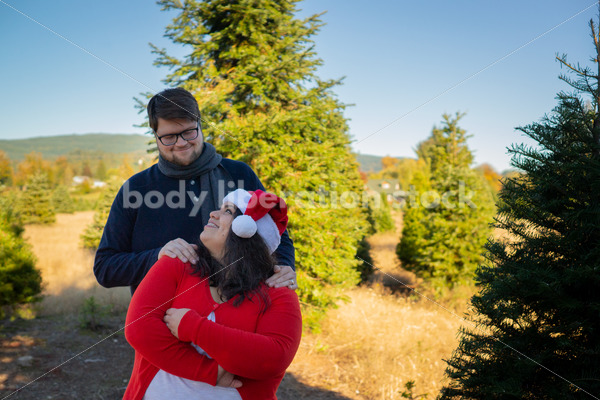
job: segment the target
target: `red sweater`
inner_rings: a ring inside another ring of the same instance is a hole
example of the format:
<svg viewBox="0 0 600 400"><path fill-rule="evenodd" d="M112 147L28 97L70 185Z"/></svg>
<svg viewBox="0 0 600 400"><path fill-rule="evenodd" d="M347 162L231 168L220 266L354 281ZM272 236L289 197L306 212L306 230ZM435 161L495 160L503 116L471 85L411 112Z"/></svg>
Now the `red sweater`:
<svg viewBox="0 0 600 400"><path fill-rule="evenodd" d="M237 376L244 385L238 390L242 399L276 399L277 388L282 379L298 348L301 336L301 317L298 298L295 292L285 287L276 289L265 287L272 303L265 312L260 314L261 304L256 295L251 301L247 299L236 308L232 304L235 298L221 304L215 302L212 297L207 279L190 274L190 264L164 256L152 267L134 294L127 313L125 332L126 339L135 350L135 359L131 378L123 399L141 400L153 378L160 369L182 378L216 384L218 365ZM172 335L162 319L169 308L190 308L181 321L178 329L179 339ZM201 347L213 360L198 353L188 342L192 342ZM205 317L215 311L216 323L211 322Z"/></svg>

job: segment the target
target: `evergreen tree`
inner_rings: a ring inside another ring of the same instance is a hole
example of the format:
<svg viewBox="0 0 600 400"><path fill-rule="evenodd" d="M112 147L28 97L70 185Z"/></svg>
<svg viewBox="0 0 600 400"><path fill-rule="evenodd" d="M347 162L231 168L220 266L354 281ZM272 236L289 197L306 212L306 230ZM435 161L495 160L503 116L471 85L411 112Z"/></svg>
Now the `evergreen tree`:
<svg viewBox="0 0 600 400"><path fill-rule="evenodd" d="M98 180L104 181L107 179L108 175L106 166L103 159L100 159L97 166L95 176Z"/></svg>
<svg viewBox="0 0 600 400"><path fill-rule="evenodd" d="M41 286L42 281L40 272L35 266L35 258L30 247L22 237L23 225L19 215L15 213L14 200L11 196L3 195L0 199L0 319L6 317L6 312L16 305L30 303L40 300Z"/></svg>
<svg viewBox="0 0 600 400"><path fill-rule="evenodd" d="M24 190L19 197L18 204L18 208L24 224L47 224L54 223L56 219L55 212L53 208L51 199L52 193L47 176L41 173L37 173L31 177L27 182Z"/></svg>
<svg viewBox="0 0 600 400"><path fill-rule="evenodd" d="M52 205L54 209L55 213L73 213L75 210L75 203L70 195L67 187L60 185L53 191L52 196Z"/></svg>
<svg viewBox="0 0 600 400"><path fill-rule="evenodd" d="M95 212L92 223L89 225L81 236L83 247L95 250L98 248L106 222L108 218L112 204L123 182L124 181L116 177L111 177L102 191L95 206Z"/></svg>
<svg viewBox="0 0 600 400"><path fill-rule="evenodd" d="M509 150L512 154L512 165L525 173L504 180L496 226L507 231L513 240L492 239L486 245L488 262L477 270L477 278L482 290L472 298L473 320L480 329L462 330L460 344L448 363L447 374L453 380L442 392L442 399L588 399L600 394L600 179L600 71L571 65L564 56L557 59L576 74L576 80L561 75L575 90L573 94L560 93L557 97L558 106L540 121L519 129L536 142L537 146L513 145ZM595 45L596 68L600 68L600 37L594 22L589 21ZM583 100L589 96L592 105Z"/></svg>
<svg viewBox="0 0 600 400"><path fill-rule="evenodd" d="M322 309L335 301L335 289L356 284L359 280L357 248L367 226L365 212L361 207L339 206L334 199L346 192L361 196L363 188L356 160L351 152L346 121L343 115L344 105L337 100L331 89L341 81L319 79L314 71L323 62L315 56L311 38L320 26L319 14L300 20L295 18L297 0L241 0L233 2L228 0L189 1L161 0L162 9L179 11L165 34L174 42L188 47L190 53L181 60L168 55L165 50L153 48L158 57L155 64L173 69L165 81L168 85L182 87L195 94L200 107L206 137L223 155L248 163L256 172L268 189L285 197L290 206L289 232L295 242L300 300L314 306L310 310ZM297 197L299 193L317 194L326 201L303 201Z"/></svg>
<svg viewBox="0 0 600 400"><path fill-rule="evenodd" d="M483 247L491 231L490 225L495 211L491 190L480 173L471 167L473 157L466 144L467 136L465 131L457 125L462 115L457 113L455 117L444 115L443 127L433 129L431 137L419 145L416 153L426 166L425 170L415 176L415 188L419 190L419 198L412 201L405 217L402 237L398 249L398 254L404 268L414 272L426 280L428 284L438 291L464 284L471 284L476 268L482 260ZM475 194L470 198L469 192Z"/></svg>
<svg viewBox="0 0 600 400"><path fill-rule="evenodd" d="M426 238L428 234L423 223L425 216L426 209L421 205L419 194L431 192L431 183L429 167L423 160L420 160L420 168L413 175L408 188L409 194L405 200L403 219L403 226L400 241L397 246L396 252L404 268L409 269L407 266L416 265L423 261L419 251L427 246Z"/></svg>
<svg viewBox="0 0 600 400"><path fill-rule="evenodd" d="M360 283L367 282L374 271L374 262L371 256L370 252L371 248L370 244L367 239L367 236L364 236L361 240L358 245L356 257L362 262L359 264L357 269L360 275Z"/></svg>
<svg viewBox="0 0 600 400"><path fill-rule="evenodd" d="M371 227L370 234L392 231L396 228L393 220L390 207L387 201L387 197L385 193L376 194L377 197L369 196L367 215L367 219Z"/></svg>

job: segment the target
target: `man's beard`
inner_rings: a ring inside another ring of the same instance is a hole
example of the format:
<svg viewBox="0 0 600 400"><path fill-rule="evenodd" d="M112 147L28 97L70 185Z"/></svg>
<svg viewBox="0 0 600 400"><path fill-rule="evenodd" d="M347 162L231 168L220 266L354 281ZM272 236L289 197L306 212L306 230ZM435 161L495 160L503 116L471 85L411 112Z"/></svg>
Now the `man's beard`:
<svg viewBox="0 0 600 400"><path fill-rule="evenodd" d="M174 164L181 166L188 166L198 159L202 152L202 145L200 148L194 147L192 148L193 150L190 156L184 157L179 156L175 153L170 153L166 155L159 149L159 153L162 157L164 159Z"/></svg>

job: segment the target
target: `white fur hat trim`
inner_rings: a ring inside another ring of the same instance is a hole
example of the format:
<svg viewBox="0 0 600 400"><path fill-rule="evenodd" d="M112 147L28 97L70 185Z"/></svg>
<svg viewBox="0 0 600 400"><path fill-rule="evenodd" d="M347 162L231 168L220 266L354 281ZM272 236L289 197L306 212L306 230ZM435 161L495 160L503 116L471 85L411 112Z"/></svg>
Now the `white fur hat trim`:
<svg viewBox="0 0 600 400"><path fill-rule="evenodd" d="M247 238L251 237L257 232L264 240L272 254L277 249L281 241L281 236L275 223L270 215L267 214L256 222L250 216L246 215L239 216L235 218L232 224L232 229L235 234L240 237ZM234 204L245 214L249 202L252 196L248 191L241 189L237 189L231 192L223 198L223 203L230 202ZM249 236L241 236L244 234Z"/></svg>
<svg viewBox="0 0 600 400"><path fill-rule="evenodd" d="M224 197L222 204L226 202L230 202L237 206L241 211L243 213L245 213L248 204L250 200L252 195L248 191L241 189L236 189L235 191L231 192Z"/></svg>

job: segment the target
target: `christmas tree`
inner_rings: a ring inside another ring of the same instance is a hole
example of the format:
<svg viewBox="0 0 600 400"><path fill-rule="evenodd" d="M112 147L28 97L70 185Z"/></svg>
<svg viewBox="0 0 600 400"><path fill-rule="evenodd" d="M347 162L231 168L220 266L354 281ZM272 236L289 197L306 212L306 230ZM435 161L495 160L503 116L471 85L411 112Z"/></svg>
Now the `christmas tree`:
<svg viewBox="0 0 600 400"><path fill-rule="evenodd" d="M5 312L18 305L35 302L40 300L42 278L39 270L35 266L36 261L30 246L25 241L22 236L23 232L23 225L19 215L14 212L14 199L9 195L4 194L0 199L0 319L5 317Z"/></svg>
<svg viewBox="0 0 600 400"><path fill-rule="evenodd" d="M122 179L116 177L112 177L108 181L106 186L102 190L95 206L95 211L92 223L86 227L85 231L81 234L82 244L83 247L95 250L98 248L103 233L104 227L108 218L112 204L119 189L123 183Z"/></svg>
<svg viewBox="0 0 600 400"><path fill-rule="evenodd" d="M387 200L387 196L384 192L380 194L376 193L372 193L368 198L367 219L371 228L369 233L379 233L391 231L395 229L394 221L391 212L391 208Z"/></svg>
<svg viewBox="0 0 600 400"><path fill-rule="evenodd" d="M29 178L25 186L24 190L21 194L18 203L18 208L24 224L47 224L54 223L56 218L52 203L52 193L47 175L41 173L37 173Z"/></svg>
<svg viewBox="0 0 600 400"><path fill-rule="evenodd" d="M409 199L405 216L402 237L398 247L398 254L404 268L415 273L424 279L428 285L440 292L458 285L472 283L476 268L483 259L483 247L491 231L490 227L495 211L491 191L480 172L472 168L473 156L466 143L468 137L465 131L457 125L462 115L457 113L456 116L445 115L442 127L433 129L431 137L419 145L417 153L423 169L414 175L413 186L418 192Z"/></svg>
<svg viewBox="0 0 600 400"><path fill-rule="evenodd" d="M75 204L73 200L70 195L67 187L63 185L58 185L52 194L52 205L56 213L73 213L75 210Z"/></svg>
<svg viewBox="0 0 600 400"><path fill-rule="evenodd" d="M496 226L507 231L509 239L491 239L486 245L488 262L478 269L476 278L482 290L472 298L474 328L462 330L460 344L448 362L447 374L452 380L442 391L441 399L590 399L600 395L600 244L600 92L599 87L600 71L569 64L564 56L557 58L576 77L561 76L576 90L571 94L561 93L557 96L558 104L551 114L540 121L518 129L536 142L536 146L512 145L512 165L524 173L506 179L500 194L500 206ZM590 24L595 46L594 62L600 67L600 37L592 20Z"/></svg>
<svg viewBox="0 0 600 400"><path fill-rule="evenodd" d="M315 55L312 39L321 23L317 14L302 20L295 18L297 1L267 0L230 0L186 1L165 0L158 2L167 10L176 10L178 14L167 28L166 37L190 50L182 60L168 55L165 50L153 48L158 57L155 64L173 69L165 81L168 85L182 87L195 94L200 107L205 137L225 156L246 162L255 170L267 189L283 196L290 206L289 232L295 243L299 292L302 302L314 305L308 310L321 310L335 301L337 288L350 286L359 282L357 248L367 228L365 209L357 198L362 196L363 187L355 157L351 152L347 125L343 113L345 105L338 101L332 90L340 80L320 80L315 69L323 62Z"/></svg>

